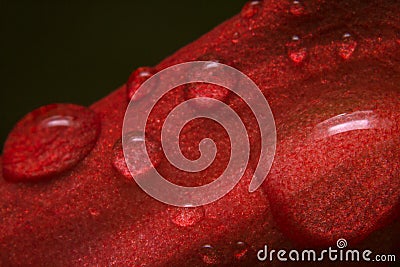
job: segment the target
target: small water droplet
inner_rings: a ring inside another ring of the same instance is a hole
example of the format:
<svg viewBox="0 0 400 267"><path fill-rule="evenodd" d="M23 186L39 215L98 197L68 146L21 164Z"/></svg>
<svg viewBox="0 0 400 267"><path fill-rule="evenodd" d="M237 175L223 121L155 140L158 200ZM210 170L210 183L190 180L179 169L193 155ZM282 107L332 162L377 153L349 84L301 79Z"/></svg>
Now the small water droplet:
<svg viewBox="0 0 400 267"><path fill-rule="evenodd" d="M93 208L89 208L89 212L92 216L96 217L100 215L100 211L96 210L98 209Z"/></svg>
<svg viewBox="0 0 400 267"><path fill-rule="evenodd" d="M218 251L212 246L208 244L202 247L200 251L200 256L204 263L210 265L218 265L222 263L222 254Z"/></svg>
<svg viewBox="0 0 400 267"><path fill-rule="evenodd" d="M240 36L239 32L234 32L231 40L232 43L237 44L239 41Z"/></svg>
<svg viewBox="0 0 400 267"><path fill-rule="evenodd" d="M300 39L297 35L294 35L292 38L291 42L289 42L286 46L288 50L288 55L291 60L295 63L298 64L304 61L307 56L307 50L306 48L302 46L302 43Z"/></svg>
<svg viewBox="0 0 400 267"><path fill-rule="evenodd" d="M205 83L199 82L201 83L190 83L185 86L185 96L186 100L199 97L206 97L216 99L220 101L226 101L230 94L230 90L224 87L213 84ZM209 72L209 75L213 75L222 81L219 83L227 83L227 88L233 88L237 81L236 77L232 77L231 74L221 74L220 68L218 63L225 64L222 61L212 54L206 54L196 59L199 61L210 61L205 65L205 69ZM195 102L196 108L207 109L212 108L214 103L213 104L206 100L202 101Z"/></svg>
<svg viewBox="0 0 400 267"><path fill-rule="evenodd" d="M248 253L249 249L249 246L245 242L239 241L240 242L236 242L234 248L234 258L237 260L241 260L245 258Z"/></svg>
<svg viewBox="0 0 400 267"><path fill-rule="evenodd" d="M91 110L85 107L69 104L52 104L37 109L28 114L18 122L9 135L4 145L3 158L3 170L4 178L9 181L37 181L52 178L61 173L71 168L80 161L91 151L97 140L100 130L100 121L97 115Z"/></svg>
<svg viewBox="0 0 400 267"><path fill-rule="evenodd" d="M114 144L113 149L113 159L112 163L115 169L121 173L125 177L132 180L132 175L138 175L143 174L152 168L158 166L161 160L162 156L161 148L158 143L150 138L146 140L147 147L147 151L142 151L143 145L146 142L142 134L136 132L132 132L126 135L126 148L125 148L127 159L130 164L128 170L127 164L125 160L124 152L122 146L122 140L120 139ZM146 164L147 153L149 153L152 165Z"/></svg>
<svg viewBox="0 0 400 267"><path fill-rule="evenodd" d="M174 224L185 227L194 225L199 222L204 218L205 212L204 208L202 207L188 208L176 208L174 207L170 209L169 208L168 212L171 219Z"/></svg>
<svg viewBox="0 0 400 267"><path fill-rule="evenodd" d="M357 46L357 42L354 39L350 33L345 33L342 37L342 42L339 46L339 51L338 49L339 55L339 56L343 58L344 59L349 59L354 52Z"/></svg>
<svg viewBox="0 0 400 267"><path fill-rule="evenodd" d="M303 15L305 13L305 9L303 5L300 1L293 1L290 6L289 10L292 15L299 16Z"/></svg>
<svg viewBox="0 0 400 267"><path fill-rule="evenodd" d="M142 98L148 94L150 92L141 92L137 94L136 93L141 85L148 79L153 76L156 72L157 71L153 68L149 67L140 67L133 72L128 79L127 83L126 83L128 98L129 102L135 94L135 99L138 100Z"/></svg>
<svg viewBox="0 0 400 267"><path fill-rule="evenodd" d="M261 5L261 1L253 0L255 1L250 1L246 3L242 9L241 14L242 17L248 19L252 18L260 11Z"/></svg>

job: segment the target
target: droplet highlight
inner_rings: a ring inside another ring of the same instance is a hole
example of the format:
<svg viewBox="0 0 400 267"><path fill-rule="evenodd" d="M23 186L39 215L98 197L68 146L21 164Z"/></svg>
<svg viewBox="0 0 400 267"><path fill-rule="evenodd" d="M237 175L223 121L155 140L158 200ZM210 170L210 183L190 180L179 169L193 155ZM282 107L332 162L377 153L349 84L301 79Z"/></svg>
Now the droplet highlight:
<svg viewBox="0 0 400 267"><path fill-rule="evenodd" d="M121 174L126 178L130 180L135 176L143 174L150 170L152 168L156 167L160 164L162 156L161 148L159 144L150 138L145 141L143 134L136 132L132 132L126 135L126 140L125 155L122 145L122 139L120 139L114 144L113 149L113 158L112 163L114 168ZM147 160L148 154L152 164L147 164ZM146 147L144 151L141 148ZM127 163L127 162L129 162L129 169Z"/></svg>
<svg viewBox="0 0 400 267"><path fill-rule="evenodd" d="M350 58L354 52L357 46L357 42L354 39L351 34L347 33L345 33L342 37L342 42L339 46L338 52L340 57L346 60Z"/></svg>
<svg viewBox="0 0 400 267"><path fill-rule="evenodd" d="M203 207L192 207L178 208L174 207L170 209L169 208L168 212L172 222L176 225L183 227L192 226L198 223L203 219L205 215L205 211Z"/></svg>
<svg viewBox="0 0 400 267"><path fill-rule="evenodd" d="M138 92L138 90L142 84L156 73L156 69L149 67L141 67L137 69L130 75L130 76L126 84L128 100L130 101L135 95L135 100L138 100L149 94L149 92Z"/></svg>
<svg viewBox="0 0 400 267"><path fill-rule="evenodd" d="M38 108L27 115L19 121L9 135L5 143L3 153L3 175L6 180L14 182L27 182L38 181L52 178L71 168L83 159L93 148L98 138L100 131L100 120L96 113L88 108L71 104L53 104Z"/></svg>

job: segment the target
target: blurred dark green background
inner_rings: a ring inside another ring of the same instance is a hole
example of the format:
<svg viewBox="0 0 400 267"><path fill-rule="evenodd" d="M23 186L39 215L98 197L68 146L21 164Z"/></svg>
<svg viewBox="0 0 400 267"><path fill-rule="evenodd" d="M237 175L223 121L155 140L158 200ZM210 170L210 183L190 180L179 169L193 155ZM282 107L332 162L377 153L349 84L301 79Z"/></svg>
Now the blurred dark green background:
<svg viewBox="0 0 400 267"><path fill-rule="evenodd" d="M0 141L2 146L8 133L20 118L37 107L54 102L67 102L88 105L105 96L125 82L132 70L141 65L154 65L183 46L193 41L225 20L238 13L245 2L244 0L194 1L56 1L22 1L0 0L0 34L1 111L2 115Z"/></svg>

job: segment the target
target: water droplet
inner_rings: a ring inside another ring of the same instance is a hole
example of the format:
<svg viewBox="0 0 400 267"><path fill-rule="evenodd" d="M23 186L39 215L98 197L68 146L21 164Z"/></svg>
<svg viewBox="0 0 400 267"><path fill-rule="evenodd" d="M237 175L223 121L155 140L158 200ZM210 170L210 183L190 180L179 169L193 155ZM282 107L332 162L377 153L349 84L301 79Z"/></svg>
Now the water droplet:
<svg viewBox="0 0 400 267"><path fill-rule="evenodd" d="M174 224L185 227L186 226L191 226L199 222L204 218L205 212L203 207L189 208L178 208L174 207L170 209L169 208L168 212L171 219Z"/></svg>
<svg viewBox="0 0 400 267"><path fill-rule="evenodd" d="M290 6L289 10L292 15L299 16L303 15L305 13L305 9L303 5L300 1L293 1Z"/></svg>
<svg viewBox="0 0 400 267"><path fill-rule="evenodd" d="M239 32L234 32L232 37L231 42L235 44L239 42L240 35Z"/></svg>
<svg viewBox="0 0 400 267"><path fill-rule="evenodd" d="M186 100L199 97L206 97L216 99L222 101L226 101L230 94L230 90L224 87L213 84L205 83L193 83L185 85L185 96ZM212 54L206 54L196 59L199 61L210 61L206 64L205 69L209 72L209 76L210 75L216 76L217 79L220 79L220 83L227 83L227 88L232 88L236 85L237 79L229 74L221 74L221 70L218 63L225 64L222 61ZM213 104L206 100L202 101L195 102L196 108L206 109L212 108Z"/></svg>
<svg viewBox="0 0 400 267"><path fill-rule="evenodd" d="M339 55L344 59L349 59L355 50L357 46L357 43L351 35L352 34L346 33L345 33L342 38L343 41L342 42L339 46Z"/></svg>
<svg viewBox="0 0 400 267"><path fill-rule="evenodd" d="M236 242L234 248L234 258L237 260L241 260L245 258L248 253L249 249L249 246L245 242L239 241L240 242Z"/></svg>
<svg viewBox="0 0 400 267"><path fill-rule="evenodd" d="M298 64L304 61L307 56L307 49L304 47L302 47L302 43L300 39L297 35L294 35L292 38L291 42L289 42L286 46L288 49L288 55L291 60L295 63Z"/></svg>
<svg viewBox="0 0 400 267"><path fill-rule="evenodd" d="M222 254L213 247L211 245L207 244L202 247L200 253L201 258L205 264L212 265L218 265L222 263Z"/></svg>
<svg viewBox="0 0 400 267"><path fill-rule="evenodd" d="M85 107L69 104L52 104L37 109L28 114L19 122L16 125L9 135L4 147L3 156L3 170L4 178L9 181L37 181L51 178L71 168L79 162L91 151L97 140L100 130L100 121L97 115L91 110Z"/></svg>
<svg viewBox="0 0 400 267"><path fill-rule="evenodd" d="M130 132L126 137L126 153L127 159L130 164L129 169L125 160L124 152L122 146L122 140L120 139L114 144L113 149L113 161L112 161L114 168L118 171L125 177L132 180L132 175L140 175L145 173L152 168L158 166L161 160L162 156L161 148L158 143L151 139L152 138L147 138L146 142L147 146L147 150L142 152L143 145L145 141L142 134L135 132ZM147 153L148 153L152 163L152 165L146 164Z"/></svg>
<svg viewBox="0 0 400 267"><path fill-rule="evenodd" d="M141 92L137 94L134 94L137 92L139 88L142 84L144 82L151 77L156 73L156 69L149 67L140 67L133 72L128 79L127 83L126 84L128 96L128 100L131 100L134 95L135 95L135 99L138 100L142 98L148 94L150 92Z"/></svg>
<svg viewBox="0 0 400 267"><path fill-rule="evenodd" d="M98 209L93 208L89 208L89 212L92 216L96 217L100 215L100 211L96 210Z"/></svg>
<svg viewBox="0 0 400 267"><path fill-rule="evenodd" d="M261 1L259 1L253 0L255 1L250 1L246 3L242 9L241 14L242 17L248 19L252 18L253 17L260 11L261 5Z"/></svg>

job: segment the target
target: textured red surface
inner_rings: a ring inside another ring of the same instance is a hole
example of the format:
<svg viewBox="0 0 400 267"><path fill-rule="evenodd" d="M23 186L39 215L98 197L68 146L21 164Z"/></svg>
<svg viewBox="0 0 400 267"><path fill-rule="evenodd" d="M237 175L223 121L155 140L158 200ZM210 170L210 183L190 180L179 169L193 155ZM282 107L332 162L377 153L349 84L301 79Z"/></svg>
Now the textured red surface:
<svg viewBox="0 0 400 267"><path fill-rule="evenodd" d="M0 266L46 265L67 266L95 265L138 266L197 266L210 265L251 266L257 264L255 253L266 244L272 248L335 246L336 238L347 238L351 247L369 248L379 253L399 253L399 209L400 77L399 73L400 49L400 4L395 1L321 1L296 2L286 1L256 1L246 4L242 12L157 65L157 71L173 64L194 60L210 52L224 62L237 68L254 80L268 100L275 117L278 138L276 159L267 181L254 194L247 191L259 150L259 131L255 121L240 99L234 96L223 100L236 110L246 124L252 147L251 162L241 181L233 191L215 203L198 208L174 208L158 202L147 195L132 181L127 180L113 165L116 142L120 139L123 118L127 102L127 88L124 86L90 107L101 119L101 133L95 145L86 157L77 159L75 167L58 169L48 180L35 183L13 183L0 179ZM189 159L198 157L197 143L205 136L211 136L219 147L217 159L209 169L196 174L186 174L171 166L164 157L160 159L159 171L178 184L191 185L203 184L218 177L229 159L229 145L226 134L220 126L207 120L195 120L184 130L181 142L183 152ZM186 98L183 91L176 90L166 96L154 110L147 129L156 140L165 113ZM2 165L3 178L8 177L5 152ZM320 264L315 266L346 266L341 262ZM7 144L19 139L11 134ZM276 261L269 265L282 265Z"/></svg>

